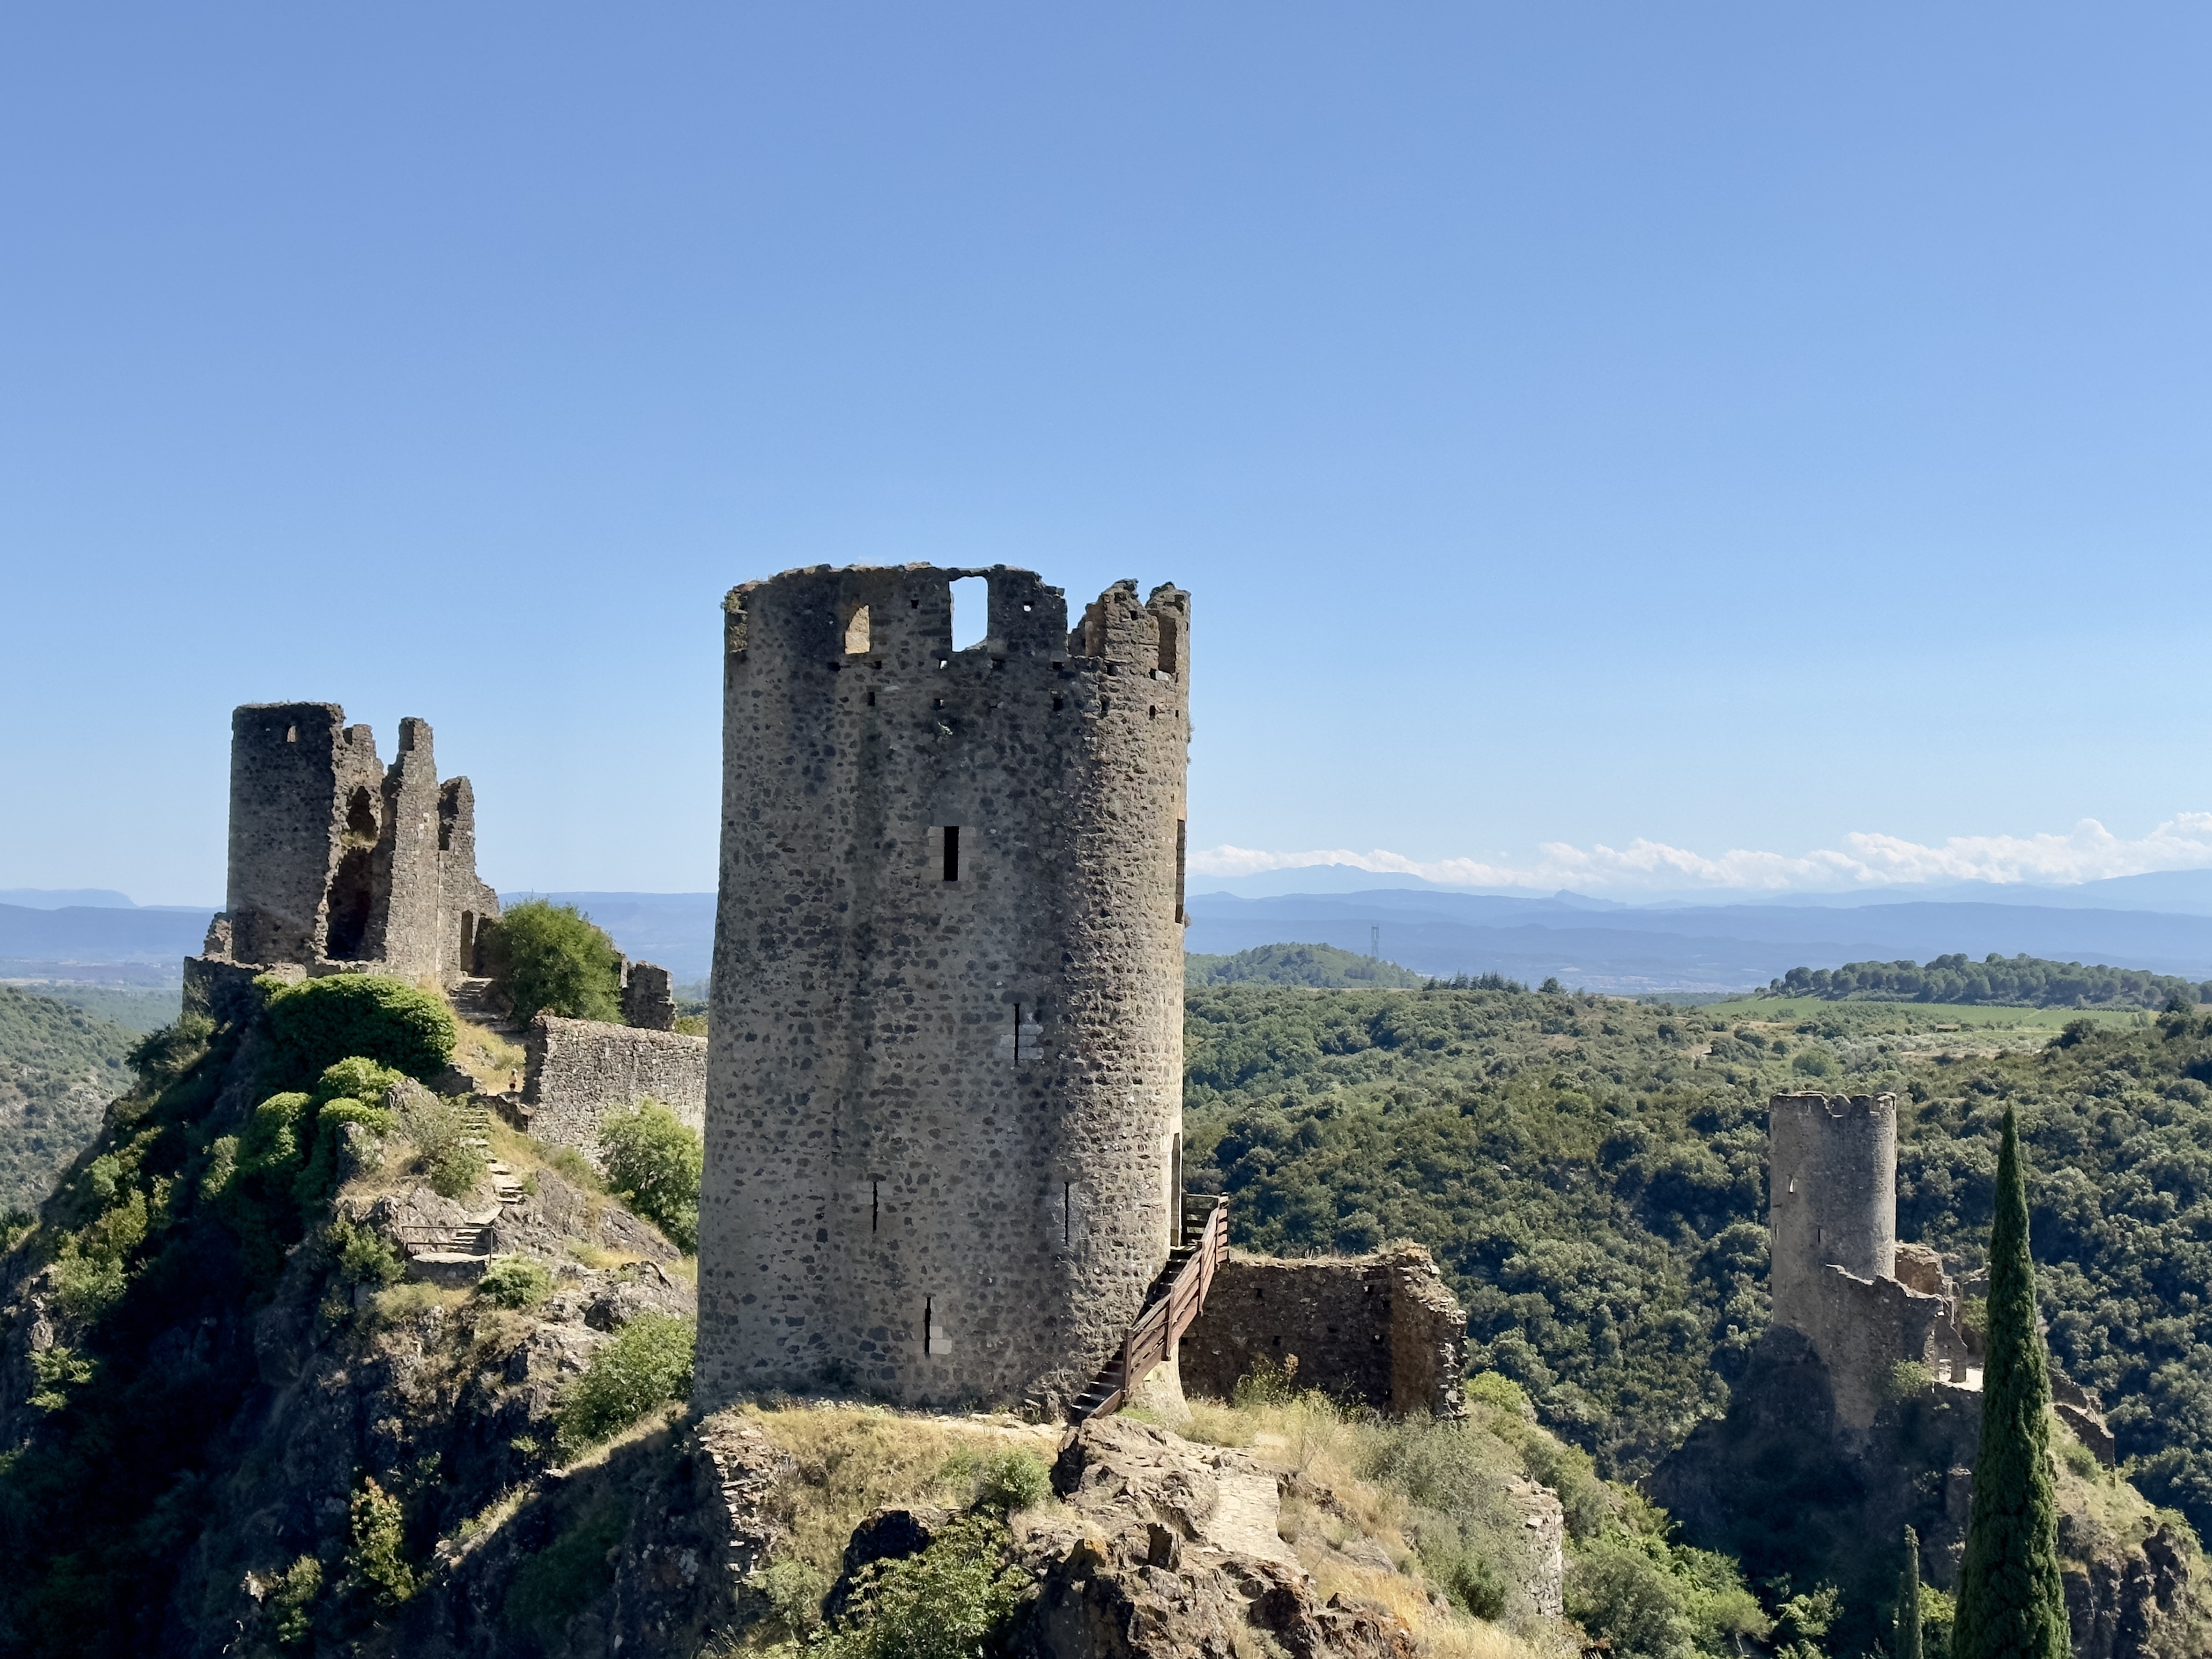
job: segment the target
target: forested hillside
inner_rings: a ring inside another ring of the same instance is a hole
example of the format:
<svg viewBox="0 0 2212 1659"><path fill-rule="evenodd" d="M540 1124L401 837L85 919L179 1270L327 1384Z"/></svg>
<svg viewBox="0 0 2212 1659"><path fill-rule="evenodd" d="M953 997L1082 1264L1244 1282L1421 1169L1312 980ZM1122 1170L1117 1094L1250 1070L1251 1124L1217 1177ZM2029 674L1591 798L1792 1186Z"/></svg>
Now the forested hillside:
<svg viewBox="0 0 2212 1659"><path fill-rule="evenodd" d="M2104 1392L2124 1455L2137 1459L2145 1492L2212 1529L2212 1023L2193 1014L2048 1032L1935 1032L1899 1006L1842 1004L1789 1025L1721 1024L1701 1011L1511 991L1360 992L1227 987L1187 996L1187 1131L1193 1187L1230 1191L1237 1243L1283 1253L1363 1249L1401 1236L1430 1243L1468 1309L1474 1359L1522 1382L1551 1425L1594 1451L1608 1474L1643 1472L1704 1415L1717 1413L1767 1316L1764 1175L1765 1099L1781 1089L1893 1090L1900 1095L1899 1234L1978 1256L1988 1221L1997 1117L2014 1103L2032 1165L2035 1243L2055 1358L2072 1376Z"/></svg>
<svg viewBox="0 0 2212 1659"><path fill-rule="evenodd" d="M51 1190L58 1174L97 1133L105 1104L131 1081L125 1060L136 1039L133 1033L73 1006L0 985L0 1212L33 1209Z"/></svg>
<svg viewBox="0 0 2212 1659"><path fill-rule="evenodd" d="M1395 964L1324 944L1274 944L1224 955L1191 954L1185 957L1187 986L1251 983L1324 987L1414 988L1425 983L1424 976Z"/></svg>
<svg viewBox="0 0 2212 1659"><path fill-rule="evenodd" d="M1829 1000L1887 1000L1936 1004L2160 1009L2175 1001L2189 1006L2212 999L2212 985L2145 971L1991 953L1978 963L1960 953L1940 956L1922 965L1908 960L1853 962L1833 969L1795 969L1771 982L1765 994L1779 997L1813 996Z"/></svg>

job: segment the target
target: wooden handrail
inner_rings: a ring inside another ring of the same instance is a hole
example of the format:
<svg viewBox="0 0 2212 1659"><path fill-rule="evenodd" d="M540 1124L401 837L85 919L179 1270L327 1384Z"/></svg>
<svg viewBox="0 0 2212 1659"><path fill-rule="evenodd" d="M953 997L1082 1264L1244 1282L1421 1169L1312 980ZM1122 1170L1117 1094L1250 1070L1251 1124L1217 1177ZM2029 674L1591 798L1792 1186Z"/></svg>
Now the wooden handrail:
<svg viewBox="0 0 2212 1659"><path fill-rule="evenodd" d="M1092 1383L1101 1398L1086 1408L1078 1405L1077 1419L1112 1413L1127 1399L1133 1383L1172 1357L1182 1337L1201 1312L1216 1269L1229 1250L1228 1202L1225 1195L1206 1198L1187 1196L1183 1201L1183 1234L1191 1251L1172 1278L1153 1286L1146 1304L1122 1337L1116 1377L1112 1364ZM1207 1207L1194 1241L1191 1218L1201 1204Z"/></svg>

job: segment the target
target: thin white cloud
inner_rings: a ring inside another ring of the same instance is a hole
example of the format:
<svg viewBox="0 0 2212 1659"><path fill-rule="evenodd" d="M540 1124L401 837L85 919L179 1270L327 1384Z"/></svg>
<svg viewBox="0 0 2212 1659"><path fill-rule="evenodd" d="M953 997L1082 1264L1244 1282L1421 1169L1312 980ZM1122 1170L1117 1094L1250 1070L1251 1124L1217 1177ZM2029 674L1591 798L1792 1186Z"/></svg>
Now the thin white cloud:
<svg viewBox="0 0 2212 1659"><path fill-rule="evenodd" d="M1820 849L1797 855L1739 848L1712 856L1639 838L1621 848L1543 843L1533 860L1492 862L1473 858L1418 860L1384 850L1328 849L1278 853L1224 845L1192 854L1194 873L1228 878L1324 864L1343 864L1377 872L1405 873L1453 886L1659 890L1713 887L1790 891L1974 881L2058 885L2157 871L2212 866L2212 812L2185 812L2132 841L2116 836L2094 819L2082 819L2069 834L1955 836L1933 846L1872 832L1850 832L1843 849Z"/></svg>

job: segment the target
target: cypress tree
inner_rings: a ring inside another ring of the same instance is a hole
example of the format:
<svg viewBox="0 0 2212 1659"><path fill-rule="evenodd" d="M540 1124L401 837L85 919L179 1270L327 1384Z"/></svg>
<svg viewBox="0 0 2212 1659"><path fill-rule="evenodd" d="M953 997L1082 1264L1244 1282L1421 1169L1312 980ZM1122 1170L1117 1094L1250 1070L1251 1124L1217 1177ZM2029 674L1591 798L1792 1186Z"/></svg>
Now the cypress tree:
<svg viewBox="0 0 2212 1659"><path fill-rule="evenodd" d="M2003 1121L1990 1257L1989 1316L1980 1442L1974 1472L1971 1513L1950 1659L2070 1659L2070 1635L2056 1545L2056 1496L2047 1421L2049 1386L2037 1314L2027 1204L2014 1111L2008 1107Z"/></svg>
<svg viewBox="0 0 2212 1659"><path fill-rule="evenodd" d="M1904 1532L1905 1558L1900 1577L1896 1619L1896 1637L1893 1659L1923 1659L1923 1626L1917 1553L1918 1540L1915 1530L1908 1526Z"/></svg>

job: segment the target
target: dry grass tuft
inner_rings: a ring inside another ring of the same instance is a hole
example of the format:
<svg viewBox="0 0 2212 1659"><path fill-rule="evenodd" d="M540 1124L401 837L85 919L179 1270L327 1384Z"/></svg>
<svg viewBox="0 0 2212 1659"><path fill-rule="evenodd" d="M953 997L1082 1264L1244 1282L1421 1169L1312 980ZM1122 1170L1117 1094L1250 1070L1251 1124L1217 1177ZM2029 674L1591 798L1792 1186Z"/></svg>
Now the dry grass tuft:
<svg viewBox="0 0 2212 1659"><path fill-rule="evenodd" d="M788 1552L823 1575L825 1582L835 1578L850 1534L870 1511L884 1505L966 1506L974 1498L972 1459L1016 1444L1029 1446L1048 1462L1056 1445L1057 1433L980 1421L900 1414L879 1407L822 1403L769 1411L750 1406L738 1409L797 1462L796 1472L785 1479L768 1502L770 1511L788 1528Z"/></svg>

